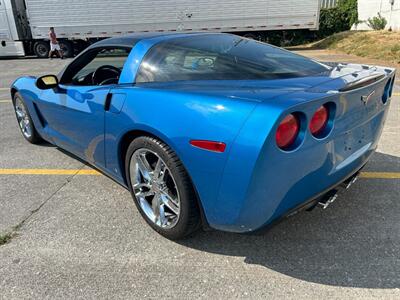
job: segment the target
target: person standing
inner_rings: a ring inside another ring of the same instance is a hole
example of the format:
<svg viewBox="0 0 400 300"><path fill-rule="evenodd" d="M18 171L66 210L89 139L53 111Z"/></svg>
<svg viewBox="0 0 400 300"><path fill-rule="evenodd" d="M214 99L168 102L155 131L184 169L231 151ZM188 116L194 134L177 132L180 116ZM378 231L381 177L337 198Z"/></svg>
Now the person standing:
<svg viewBox="0 0 400 300"><path fill-rule="evenodd" d="M59 53L58 54L61 59L63 59L63 54L61 50L60 46L57 40L57 37L55 32L54 27L50 27L49 37L50 41L50 47L49 58L51 59L55 53Z"/></svg>

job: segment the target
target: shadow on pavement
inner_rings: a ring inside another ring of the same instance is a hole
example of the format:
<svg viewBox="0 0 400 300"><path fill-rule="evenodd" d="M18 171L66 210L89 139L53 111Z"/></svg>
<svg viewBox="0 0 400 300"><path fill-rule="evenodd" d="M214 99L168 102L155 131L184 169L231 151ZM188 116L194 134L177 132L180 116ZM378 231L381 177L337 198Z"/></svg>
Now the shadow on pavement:
<svg viewBox="0 0 400 300"><path fill-rule="evenodd" d="M246 263L262 266L295 278L311 282L336 286L366 288L400 288L400 179L360 179L360 180L338 198L327 210L317 209L310 212L302 212L280 223L259 235L245 235L220 232L203 232L188 240L181 242L181 244L199 250L223 255L244 257ZM377 171L400 172L400 158L376 152L364 171Z"/></svg>

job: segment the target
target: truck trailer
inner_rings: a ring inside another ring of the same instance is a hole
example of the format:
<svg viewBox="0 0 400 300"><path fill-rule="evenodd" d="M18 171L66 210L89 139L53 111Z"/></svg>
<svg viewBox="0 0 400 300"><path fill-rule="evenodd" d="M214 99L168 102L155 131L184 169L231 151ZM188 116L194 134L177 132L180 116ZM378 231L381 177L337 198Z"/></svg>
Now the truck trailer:
<svg viewBox="0 0 400 300"><path fill-rule="evenodd" d="M253 37L274 30L289 30L302 29L317 30L319 23L320 0L223 0L219 1L199 0L122 0L116 1L98 0L0 0L0 56L16 56L35 55L39 57L47 57L50 49L48 38L49 27L54 27L61 47L66 56L72 56L99 39L137 32L205 31L218 32L232 32Z"/></svg>

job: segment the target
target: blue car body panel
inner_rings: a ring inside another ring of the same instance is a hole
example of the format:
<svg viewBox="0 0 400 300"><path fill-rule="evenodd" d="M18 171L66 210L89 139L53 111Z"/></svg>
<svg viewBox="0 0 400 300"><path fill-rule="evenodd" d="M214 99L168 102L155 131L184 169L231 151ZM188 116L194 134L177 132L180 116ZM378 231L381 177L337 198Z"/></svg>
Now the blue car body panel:
<svg viewBox="0 0 400 300"><path fill-rule="evenodd" d="M118 84L103 86L61 86L55 90L38 90L33 77L23 77L14 82L12 89L19 92L25 101L36 128L43 138L89 162L126 187L122 143L127 134L144 132L160 138L177 153L191 178L200 200L206 220L211 227L227 231L244 232L257 229L273 221L292 209L344 180L362 167L376 148L387 115L390 99L384 104L381 99L385 88L394 76L394 70L351 65L337 71L310 77L268 80L213 80L133 84L139 65L150 48L161 41L187 35L178 34L153 36L139 40L132 49L126 61ZM335 110L330 119L331 132L320 140L311 135L306 125L301 127L299 145L291 151L284 151L277 147L274 134L280 121L289 113L301 112L303 120L302 124L307 124L318 107L329 102ZM212 152L193 147L188 143L192 139L226 142L227 147L224 153ZM355 80L376 73L385 75L381 79L365 87L345 92L338 91ZM374 94L368 105L364 105L359 99L373 90ZM108 111L104 110L105 99L109 93L111 98L111 105Z"/></svg>

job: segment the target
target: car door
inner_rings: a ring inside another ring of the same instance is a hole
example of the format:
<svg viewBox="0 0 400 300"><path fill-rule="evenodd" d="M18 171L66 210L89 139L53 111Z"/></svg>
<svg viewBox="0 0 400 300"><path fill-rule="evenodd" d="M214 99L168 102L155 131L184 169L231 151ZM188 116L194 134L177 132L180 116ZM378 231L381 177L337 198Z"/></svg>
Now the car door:
<svg viewBox="0 0 400 300"><path fill-rule="evenodd" d="M100 167L104 167L104 123L105 105L107 97L111 97L110 90L118 84L119 76L116 70L121 70L131 49L115 47L98 47L86 52L70 64L63 73L58 88L42 91L38 105L44 121L46 133L50 136L56 145ZM97 74L101 70L101 76L97 75L95 80L93 73ZM106 68L115 70L107 73Z"/></svg>

